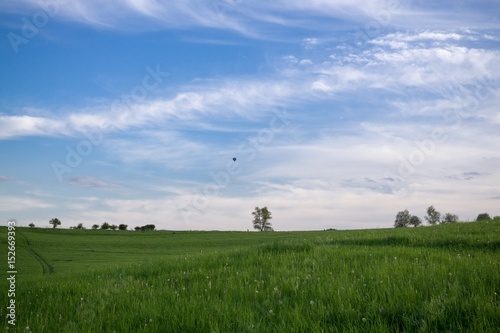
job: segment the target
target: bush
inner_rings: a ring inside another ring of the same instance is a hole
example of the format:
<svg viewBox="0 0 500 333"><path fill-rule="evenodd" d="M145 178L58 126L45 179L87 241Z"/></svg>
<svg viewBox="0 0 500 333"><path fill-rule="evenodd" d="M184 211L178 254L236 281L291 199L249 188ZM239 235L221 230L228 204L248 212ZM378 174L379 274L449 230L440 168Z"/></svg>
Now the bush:
<svg viewBox="0 0 500 333"><path fill-rule="evenodd" d="M138 226L134 228L134 230L139 231L151 231L155 230L155 225L151 224L146 224L148 225L140 226L140 227Z"/></svg>
<svg viewBox="0 0 500 333"><path fill-rule="evenodd" d="M423 224L422 223L422 222L420 218L414 215L412 217L411 215L410 221L410 225L414 225L412 226L417 227Z"/></svg>
<svg viewBox="0 0 500 333"><path fill-rule="evenodd" d="M459 219L458 216L450 213L446 213L444 217L441 222L441 224L454 223L458 222Z"/></svg>
<svg viewBox="0 0 500 333"><path fill-rule="evenodd" d="M487 220L491 220L491 218L488 213L482 213L477 216L476 221Z"/></svg>

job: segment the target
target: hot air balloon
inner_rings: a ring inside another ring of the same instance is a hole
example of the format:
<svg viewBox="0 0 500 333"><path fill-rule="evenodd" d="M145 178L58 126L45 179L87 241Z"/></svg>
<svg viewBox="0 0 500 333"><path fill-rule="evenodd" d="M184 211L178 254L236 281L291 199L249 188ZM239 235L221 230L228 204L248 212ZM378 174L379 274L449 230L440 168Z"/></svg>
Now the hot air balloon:
<svg viewBox="0 0 500 333"><path fill-rule="evenodd" d="M236 157L233 157L233 162L237 161L236 160Z"/></svg>

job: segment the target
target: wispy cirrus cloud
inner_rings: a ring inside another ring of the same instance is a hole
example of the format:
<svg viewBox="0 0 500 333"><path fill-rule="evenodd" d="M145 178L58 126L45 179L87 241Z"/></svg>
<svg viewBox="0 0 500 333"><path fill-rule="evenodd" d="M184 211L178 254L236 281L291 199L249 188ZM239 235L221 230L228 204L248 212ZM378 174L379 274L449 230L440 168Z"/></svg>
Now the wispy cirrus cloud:
<svg viewBox="0 0 500 333"><path fill-rule="evenodd" d="M119 100L113 100L103 103L87 106L81 109L74 108L63 116L57 115L55 111L46 110L46 116L12 115L0 115L0 139L27 136L59 136L63 135L72 136L86 131L90 128L99 128L105 131L112 131L151 126L161 124L185 124L181 126L191 126L202 125L196 120L214 117L239 117L247 119L258 118L269 113L271 108L290 102L289 98L296 93L297 87L290 83L280 79L246 80L231 79L221 82L210 81L195 86L185 87L179 87L179 92L170 97L158 97L145 101L138 101L130 103L124 103ZM300 100L302 96L298 96L295 100Z"/></svg>
<svg viewBox="0 0 500 333"><path fill-rule="evenodd" d="M82 187L93 188L113 189L117 189L121 188L120 186L98 179L94 177L88 176L84 176L86 177L75 177L67 178L66 181L71 184L77 185Z"/></svg>
<svg viewBox="0 0 500 333"><path fill-rule="evenodd" d="M48 136L73 136L92 128L110 131L146 128L160 124L174 128L199 128L216 130L217 126L209 126L218 119L231 118L245 120L254 119L267 115L276 105L289 107L314 101L336 100L346 93L358 92L381 91L396 95L390 100L390 109L410 115L413 109L421 115L441 114L452 107L459 108L482 87L491 95L495 93L500 77L496 69L500 64L500 53L495 50L488 50L461 45L451 45L446 42L450 40L459 43L468 36L427 31L422 33L388 34L374 40L404 40L407 45L404 49L385 47L375 44L369 49L331 54L331 49L316 51L316 58L322 60L314 62L291 54L282 58L285 68L278 68L264 79L242 78L230 78L223 80L201 80L194 84L178 87L178 92L172 96L163 96L159 93L147 100L126 104L119 101L110 101L73 110L61 117L47 110L45 117L38 111L36 116L26 115L0 115L0 139L37 135ZM435 97L411 96L410 90L402 90L401 87L416 87ZM420 39L435 40L431 45L420 45ZM491 112L482 116L491 118L497 116ZM305 59L308 65L304 66Z"/></svg>
<svg viewBox="0 0 500 333"><path fill-rule="evenodd" d="M447 178L457 180L471 180L481 176L488 175L488 173L484 173L475 171L472 171L468 172L464 172L460 174L456 175L452 175L445 177Z"/></svg>
<svg viewBox="0 0 500 333"><path fill-rule="evenodd" d="M333 28L320 19L337 19L338 26L347 21L356 22L362 29L370 20L383 27L393 23L401 27L413 27L420 22L438 22L443 24L442 15L437 15L440 9L444 14L452 3L428 9L420 3L416 4L400 0L393 1L381 0L370 1L322 0L305 2L297 0L289 1L282 0L274 1L215 0L199 1L194 0L178 1L166 1L144 0L125 1L112 0L105 3L95 0L78 0L72 1L54 0L50 1L40 0L5 1L0 6L2 12L31 13L36 10L44 10L53 14L54 19L74 21L103 29L136 30L155 30L166 27L174 28L191 27L212 28L232 31L249 37L261 39L276 38L277 32L292 28L310 31L322 31ZM446 24L451 25L458 22L464 25L464 21L472 23L485 23L472 13L466 17L448 17ZM314 43L314 37L308 40ZM472 12L475 6L470 6ZM433 38L444 37L438 35Z"/></svg>
<svg viewBox="0 0 500 333"><path fill-rule="evenodd" d="M319 16L326 16L365 15L372 11L387 8L386 2L378 0L373 2L368 7L364 1L347 1L343 0L329 1L324 0L305 3L300 1L282 1L268 2L260 0L251 2L236 0L220 0L200 1L188 0L180 2L174 1L135 0L126 2L115 0L107 1L105 5L99 1L93 0L85 1L81 0L71 1L55 0L51 3L41 0L23 0L15 2L4 2L0 7L3 11L23 11L48 8L48 6L57 7L57 14L65 18L96 26L125 29L125 22L138 25L137 22L130 22L131 18L150 20L149 25L163 25L177 27L194 26L226 28L248 32L250 31L250 21L268 22L280 25L303 22L304 20L287 18L286 13L293 13L297 14L306 10Z"/></svg>

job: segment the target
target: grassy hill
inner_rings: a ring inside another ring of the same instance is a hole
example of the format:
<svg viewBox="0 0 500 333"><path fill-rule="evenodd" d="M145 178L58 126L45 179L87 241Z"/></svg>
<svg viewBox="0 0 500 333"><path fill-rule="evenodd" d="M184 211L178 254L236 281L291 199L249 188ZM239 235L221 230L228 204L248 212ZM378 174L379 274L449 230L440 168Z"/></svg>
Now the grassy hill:
<svg viewBox="0 0 500 333"><path fill-rule="evenodd" d="M447 331L494 332L500 325L500 222L460 223L435 227L369 230L259 233L249 232L176 232L171 231L139 232L93 230L17 229L16 263L17 267L16 298L17 325L13 327L5 320L2 324L7 331L30 332L346 332L438 332ZM6 319L8 300L6 279L1 279L0 318ZM7 249L6 227L1 230L0 248Z"/></svg>

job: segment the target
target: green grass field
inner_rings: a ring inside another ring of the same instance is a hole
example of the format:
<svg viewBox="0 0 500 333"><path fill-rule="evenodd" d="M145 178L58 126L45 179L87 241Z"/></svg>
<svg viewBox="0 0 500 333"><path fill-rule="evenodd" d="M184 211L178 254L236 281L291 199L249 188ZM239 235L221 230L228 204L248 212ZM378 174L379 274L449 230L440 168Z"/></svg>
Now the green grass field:
<svg viewBox="0 0 500 333"><path fill-rule="evenodd" d="M1 324L6 332L401 332L498 332L500 325L500 223L490 221L429 227L344 231L285 232L258 233L252 232L178 232L166 231L144 232L89 230L16 229L16 268L16 326L7 324L8 286L5 277L1 283ZM7 230L4 226L1 230L0 245L3 254L7 252ZM4 254L4 276L7 270L7 260Z"/></svg>

